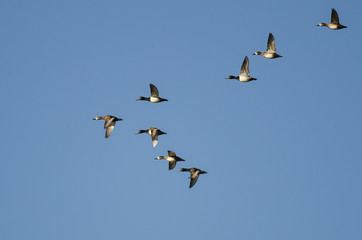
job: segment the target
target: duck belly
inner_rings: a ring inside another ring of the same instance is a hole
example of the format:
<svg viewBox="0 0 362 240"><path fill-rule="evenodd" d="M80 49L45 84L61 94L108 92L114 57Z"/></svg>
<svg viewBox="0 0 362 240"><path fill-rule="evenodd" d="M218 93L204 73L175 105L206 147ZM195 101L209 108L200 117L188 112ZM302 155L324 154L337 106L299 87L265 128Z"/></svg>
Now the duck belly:
<svg viewBox="0 0 362 240"><path fill-rule="evenodd" d="M155 103L161 102L159 101L161 100L157 97L150 97L150 102Z"/></svg>
<svg viewBox="0 0 362 240"><path fill-rule="evenodd" d="M239 76L239 79L237 79L241 82L246 82L250 81L251 77L247 76Z"/></svg>
<svg viewBox="0 0 362 240"><path fill-rule="evenodd" d="M336 30L338 29L338 25L334 24L330 24L327 26L331 29Z"/></svg>
<svg viewBox="0 0 362 240"><path fill-rule="evenodd" d="M275 54L273 53L266 53L262 55L265 57L271 59L275 57Z"/></svg>

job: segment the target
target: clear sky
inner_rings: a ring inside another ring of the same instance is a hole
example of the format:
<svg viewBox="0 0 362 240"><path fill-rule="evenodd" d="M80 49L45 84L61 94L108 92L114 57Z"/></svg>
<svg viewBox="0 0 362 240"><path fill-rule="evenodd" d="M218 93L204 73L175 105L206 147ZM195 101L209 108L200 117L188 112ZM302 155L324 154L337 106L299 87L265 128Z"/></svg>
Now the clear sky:
<svg viewBox="0 0 362 240"><path fill-rule="evenodd" d="M329 240L362 240L362 93L361 63L362 21L362 0L313 0L189 1L45 1L0 1L1 50L0 55L1 149L0 172L0 238L6 240L77 240L162 239ZM104 138L103 121L93 121L92 117L109 114L125 119L118 123L109 139ZM250 59L250 75L259 80L243 84L225 76L238 74L245 55ZM275 35L277 52L284 58L270 60L251 53L265 50L269 32ZM148 96L150 82L157 86L161 96L170 101L157 104L135 101L140 96ZM178 163L174 170L168 171L168 161L154 160L157 155L165 155L170 149L187 161ZM209 172L201 176L195 186L189 190L189 174L176 171L181 168L196 167ZM335 31L315 25L330 21L331 8L335 8L345 29ZM154 149L149 135L136 135L137 130L156 127L168 133L159 137L159 144Z"/></svg>

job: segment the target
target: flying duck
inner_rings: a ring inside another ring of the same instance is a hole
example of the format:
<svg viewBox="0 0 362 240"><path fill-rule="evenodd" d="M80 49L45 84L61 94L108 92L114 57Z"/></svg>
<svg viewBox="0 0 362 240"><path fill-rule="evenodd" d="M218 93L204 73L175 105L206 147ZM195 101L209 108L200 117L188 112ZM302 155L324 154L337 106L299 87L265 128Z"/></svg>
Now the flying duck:
<svg viewBox="0 0 362 240"><path fill-rule="evenodd" d="M146 98L142 96L137 99L137 100L141 100L148 101L153 103L157 103L165 101L167 101L169 100L159 97L159 93L157 88L152 84L150 84L151 96Z"/></svg>
<svg viewBox="0 0 362 240"><path fill-rule="evenodd" d="M334 8L332 8L331 19L331 23L320 23L316 26L325 26L331 29L336 30L340 29L347 28L347 26L341 25L339 22L339 18L337 12Z"/></svg>
<svg viewBox="0 0 362 240"><path fill-rule="evenodd" d="M171 170L176 166L176 162L181 161L185 161L185 160L177 156L176 156L175 152L171 151L168 151L168 156L159 156L155 158L155 160L158 159L158 160L163 159L167 160L168 162L169 160L169 170Z"/></svg>
<svg viewBox="0 0 362 240"><path fill-rule="evenodd" d="M283 57L276 53L275 40L273 35L271 34L273 33L269 33L268 41L267 44L267 48L265 52L261 52L257 51L252 55L261 55L267 58L272 59L280 57Z"/></svg>
<svg viewBox="0 0 362 240"><path fill-rule="evenodd" d="M187 171L190 172L190 180L191 178L189 188L192 188L195 184L196 183L199 176L199 174L207 174L207 172L199 169L197 168L181 168L178 170L183 172Z"/></svg>
<svg viewBox="0 0 362 240"><path fill-rule="evenodd" d="M230 75L225 79L236 79L241 82L248 82L253 80L257 80L258 79L249 76L249 60L247 56L245 56L243 63L241 67L241 68L239 76L234 76Z"/></svg>
<svg viewBox="0 0 362 240"><path fill-rule="evenodd" d="M139 130L136 134L146 133L150 135L152 139L153 147L157 147L156 146L158 143L158 136L163 134L167 134L167 133L160 130L154 127L150 127L149 129L145 130Z"/></svg>
<svg viewBox="0 0 362 240"><path fill-rule="evenodd" d="M105 120L104 128L106 129L105 138L108 138L111 134L117 121L119 121L123 120L123 119L115 117L115 116L110 115L106 115L102 117L100 116L96 116L98 117L93 118L93 120Z"/></svg>

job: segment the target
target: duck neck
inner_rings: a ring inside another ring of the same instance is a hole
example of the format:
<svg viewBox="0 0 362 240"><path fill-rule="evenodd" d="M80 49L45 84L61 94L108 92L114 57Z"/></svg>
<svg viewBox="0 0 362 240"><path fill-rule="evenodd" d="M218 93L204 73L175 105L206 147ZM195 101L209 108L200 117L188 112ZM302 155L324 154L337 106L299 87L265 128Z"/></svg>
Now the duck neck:
<svg viewBox="0 0 362 240"><path fill-rule="evenodd" d="M140 97L136 100L150 101L150 97L147 98L142 96Z"/></svg>

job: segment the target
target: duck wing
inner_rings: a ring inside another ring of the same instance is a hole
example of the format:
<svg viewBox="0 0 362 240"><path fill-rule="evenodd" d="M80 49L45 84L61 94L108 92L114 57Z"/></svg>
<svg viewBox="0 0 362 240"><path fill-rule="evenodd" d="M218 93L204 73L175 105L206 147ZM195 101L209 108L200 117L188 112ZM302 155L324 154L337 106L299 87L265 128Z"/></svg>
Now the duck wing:
<svg viewBox="0 0 362 240"><path fill-rule="evenodd" d="M272 33L269 33L268 41L267 45L267 49L266 51L270 53L276 53L275 40L275 39Z"/></svg>
<svg viewBox="0 0 362 240"><path fill-rule="evenodd" d="M152 97L159 97L159 93L157 88L152 84L150 84L151 96Z"/></svg>
<svg viewBox="0 0 362 240"><path fill-rule="evenodd" d="M152 131L151 136L152 141L153 143L153 147L157 147L156 146L158 143L158 134L157 136L156 131Z"/></svg>
<svg viewBox="0 0 362 240"><path fill-rule="evenodd" d="M337 12L334 8L332 8L331 19L331 23L336 24L340 25L339 24L339 18Z"/></svg>
<svg viewBox="0 0 362 240"><path fill-rule="evenodd" d="M168 156L172 157L176 157L176 156L175 152L168 150Z"/></svg>
<svg viewBox="0 0 362 240"><path fill-rule="evenodd" d="M191 176L191 178L189 188L192 188L196 183L198 179L199 175L197 174L193 176Z"/></svg>
<svg viewBox="0 0 362 240"><path fill-rule="evenodd" d="M106 132L105 137L108 138L111 134L113 131L115 124L114 120L113 122L112 120L111 122L107 128L106 127Z"/></svg>
<svg viewBox="0 0 362 240"><path fill-rule="evenodd" d="M249 76L249 60L247 56L245 56L244 60L241 67L240 74L240 75L244 75Z"/></svg>
<svg viewBox="0 0 362 240"><path fill-rule="evenodd" d="M111 117L106 120L105 121L104 128L106 128L112 124L113 121L115 123L114 119L115 121L115 117Z"/></svg>
<svg viewBox="0 0 362 240"><path fill-rule="evenodd" d="M169 170L172 170L176 165L176 161L175 160L171 160L170 162L169 160Z"/></svg>

